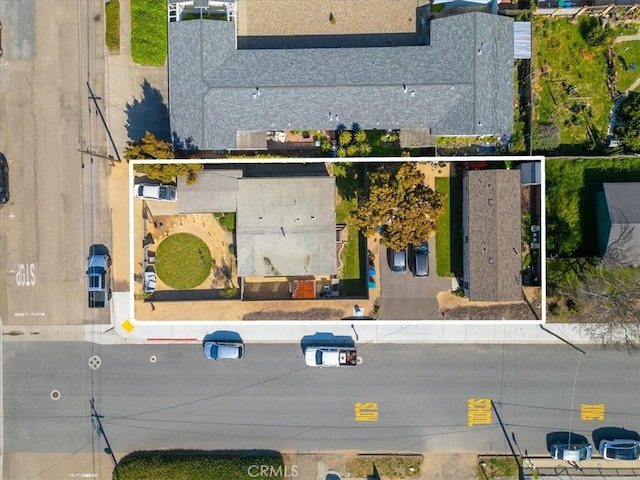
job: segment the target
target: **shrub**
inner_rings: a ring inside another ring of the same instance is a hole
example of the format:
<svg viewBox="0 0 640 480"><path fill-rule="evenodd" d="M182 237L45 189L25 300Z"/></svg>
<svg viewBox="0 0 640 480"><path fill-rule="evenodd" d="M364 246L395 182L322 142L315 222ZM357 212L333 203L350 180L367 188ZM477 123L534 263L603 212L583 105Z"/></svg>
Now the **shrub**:
<svg viewBox="0 0 640 480"><path fill-rule="evenodd" d="M357 144L358 143L362 143L366 142L367 138L366 132L362 130L360 130L355 133L354 138Z"/></svg>
<svg viewBox="0 0 640 480"><path fill-rule="evenodd" d="M533 127L532 144L532 148L535 150L540 150L545 151L552 150L558 147L560 143L560 130L557 125L550 123L544 123L536 122Z"/></svg>
<svg viewBox="0 0 640 480"><path fill-rule="evenodd" d="M331 24L336 24L336 17L332 14L334 13L330 13L329 16L329 20Z"/></svg>
<svg viewBox="0 0 640 480"><path fill-rule="evenodd" d="M120 37L119 32L120 24L119 20L120 10L119 0L109 0L105 5L105 19L106 23L105 40L109 52L115 53L119 53L120 47Z"/></svg>
<svg viewBox="0 0 640 480"><path fill-rule="evenodd" d="M220 296L227 299L231 299L235 297L237 295L237 291L239 291L235 288L226 288L220 292Z"/></svg>
<svg viewBox="0 0 640 480"><path fill-rule="evenodd" d="M341 145L345 145L345 146L350 143L353 137L350 131L344 130L346 131L341 132L339 136L339 141Z"/></svg>

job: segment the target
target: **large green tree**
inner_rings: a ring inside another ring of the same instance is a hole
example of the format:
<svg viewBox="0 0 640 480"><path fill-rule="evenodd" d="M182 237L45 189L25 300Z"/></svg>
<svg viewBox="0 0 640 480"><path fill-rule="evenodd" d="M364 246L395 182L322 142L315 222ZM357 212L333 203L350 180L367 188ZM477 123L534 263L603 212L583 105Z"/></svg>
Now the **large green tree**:
<svg viewBox="0 0 640 480"><path fill-rule="evenodd" d="M396 250L401 250L411 245L417 245L429 239L436 227L436 220L443 208L443 194L435 191L425 184L424 176L413 162L403 163L398 169L397 164L381 167L370 174L366 198L359 199L357 209L351 213L351 224L360 230L365 236L370 237L379 232L384 244Z"/></svg>
<svg viewBox="0 0 640 480"><path fill-rule="evenodd" d="M135 167L136 172L145 174L151 179L155 179L165 183L173 182L176 177L187 176L187 183L194 183L197 179L197 172L203 169L203 164L197 164L157 162L148 164L136 164ZM144 159L148 160L152 159L165 160L175 158L175 154L172 144L157 138L151 133L147 131L142 139L137 142L129 142L125 152L125 157L127 160L138 159Z"/></svg>
<svg viewBox="0 0 640 480"><path fill-rule="evenodd" d="M621 139L623 144L628 150L635 151L640 151L640 94L631 91L625 99L624 99L617 112L616 117L622 123L616 130Z"/></svg>

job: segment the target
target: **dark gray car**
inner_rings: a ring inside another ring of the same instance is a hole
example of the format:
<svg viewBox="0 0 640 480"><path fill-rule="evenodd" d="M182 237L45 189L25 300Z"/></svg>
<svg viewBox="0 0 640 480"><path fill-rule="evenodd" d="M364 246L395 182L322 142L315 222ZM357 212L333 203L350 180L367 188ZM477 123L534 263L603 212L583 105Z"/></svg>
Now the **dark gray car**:
<svg viewBox="0 0 640 480"><path fill-rule="evenodd" d="M421 245L412 247L412 266L413 272L416 277L427 277L429 274L429 247L427 242L422 242Z"/></svg>
<svg viewBox="0 0 640 480"><path fill-rule="evenodd" d="M0 204L4 204L8 202L10 197L9 190L9 181L8 174L9 172L8 167L8 163L5 156L0 153Z"/></svg>

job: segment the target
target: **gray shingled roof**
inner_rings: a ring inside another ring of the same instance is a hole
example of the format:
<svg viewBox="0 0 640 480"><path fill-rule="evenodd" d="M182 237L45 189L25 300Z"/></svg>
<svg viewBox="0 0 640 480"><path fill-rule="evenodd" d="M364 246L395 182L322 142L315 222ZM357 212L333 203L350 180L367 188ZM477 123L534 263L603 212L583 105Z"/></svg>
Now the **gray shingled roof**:
<svg viewBox="0 0 640 480"><path fill-rule="evenodd" d="M337 269L336 248L335 181L334 177L297 177L293 178L244 178L238 182L236 235L238 272L239 277L256 277L334 275Z"/></svg>
<svg viewBox="0 0 640 480"><path fill-rule="evenodd" d="M466 201L465 240L469 242L465 245L465 278L468 282L468 294L471 301L513 301L522 300L521 283L521 199L520 172L516 170L484 170L482 171L469 171L465 179Z"/></svg>
<svg viewBox="0 0 640 480"><path fill-rule="evenodd" d="M169 23L169 92L171 127L181 139L191 138L198 149L207 150L236 148L236 131L249 131L335 129L338 123L349 125L356 122L364 129L430 128L435 135L455 135L503 134L512 132L513 78L513 20L507 17L475 12L433 20L431 28L431 46L313 49L235 50L235 23L209 20L194 20Z"/></svg>
<svg viewBox="0 0 640 480"><path fill-rule="evenodd" d="M620 183L604 183L603 187L606 204L608 219L600 218L599 221L610 225L606 247L607 260L624 265L640 265L640 208L640 182L622 182Z"/></svg>
<svg viewBox="0 0 640 480"><path fill-rule="evenodd" d="M621 182L619 183L603 183L603 189L606 197L610 218L612 224L640 224L640 182Z"/></svg>

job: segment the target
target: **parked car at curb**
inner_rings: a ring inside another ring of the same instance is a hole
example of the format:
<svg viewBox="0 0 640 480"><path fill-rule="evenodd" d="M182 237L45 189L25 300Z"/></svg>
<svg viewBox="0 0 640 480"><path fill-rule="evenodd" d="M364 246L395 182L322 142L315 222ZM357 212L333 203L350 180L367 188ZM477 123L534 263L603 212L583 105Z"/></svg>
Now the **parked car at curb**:
<svg viewBox="0 0 640 480"><path fill-rule="evenodd" d="M135 196L144 200L152 200L173 202L177 200L177 188L173 185L166 185L160 184L158 185L141 183L136 185L134 189Z"/></svg>
<svg viewBox="0 0 640 480"><path fill-rule="evenodd" d="M87 260L88 264L86 273L88 281L88 308L103 308L108 306L112 293L110 287L110 275L111 257L106 253L101 251L92 245L89 250L89 255Z"/></svg>
<svg viewBox="0 0 640 480"><path fill-rule="evenodd" d="M611 440L605 439L600 442L599 448L599 452L602 457L607 460L611 460L634 461L640 459L640 441L631 439L617 439Z"/></svg>
<svg viewBox="0 0 640 480"><path fill-rule="evenodd" d="M242 343L238 342L229 342L205 341L203 344L203 352L205 357L212 360L225 359L242 359L244 352L244 347Z"/></svg>
<svg viewBox="0 0 640 480"><path fill-rule="evenodd" d="M393 273L398 274L403 274L406 272L407 264L407 260L406 249L399 251L395 251L391 248L387 248L387 254L389 267Z"/></svg>
<svg viewBox="0 0 640 480"><path fill-rule="evenodd" d="M587 443L560 443L551 445L550 450L550 454L554 459L572 461L576 462L591 459L593 450L591 445Z"/></svg>
<svg viewBox="0 0 640 480"><path fill-rule="evenodd" d="M305 356L305 362L307 366L322 367L335 367L356 366L358 361L356 348L352 347L317 346L309 346L304 350Z"/></svg>
<svg viewBox="0 0 640 480"><path fill-rule="evenodd" d="M9 189L9 182L8 173L9 175L8 163L5 156L0 153L0 204L4 204L8 202L10 198Z"/></svg>

